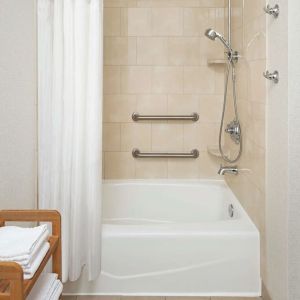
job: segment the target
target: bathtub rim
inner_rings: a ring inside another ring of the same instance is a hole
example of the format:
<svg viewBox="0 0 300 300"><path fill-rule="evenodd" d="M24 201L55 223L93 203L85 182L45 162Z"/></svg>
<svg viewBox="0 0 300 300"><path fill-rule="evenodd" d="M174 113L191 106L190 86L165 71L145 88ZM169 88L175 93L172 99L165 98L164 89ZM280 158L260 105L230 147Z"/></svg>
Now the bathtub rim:
<svg viewBox="0 0 300 300"><path fill-rule="evenodd" d="M128 185L133 186L137 185L140 186L149 186L154 185L159 186L168 185L172 186L197 185L208 185L217 188L223 189L230 196L230 200L238 210L240 217L235 219L213 221L191 222L176 222L169 224L126 224L118 224L106 223L102 224L102 235L124 236L146 235L161 235L173 233L175 235L199 235L208 234L212 235L221 234L235 234L237 235L248 234L246 235L261 236L258 229L248 214L225 180L221 179L104 179L103 184L122 186Z"/></svg>

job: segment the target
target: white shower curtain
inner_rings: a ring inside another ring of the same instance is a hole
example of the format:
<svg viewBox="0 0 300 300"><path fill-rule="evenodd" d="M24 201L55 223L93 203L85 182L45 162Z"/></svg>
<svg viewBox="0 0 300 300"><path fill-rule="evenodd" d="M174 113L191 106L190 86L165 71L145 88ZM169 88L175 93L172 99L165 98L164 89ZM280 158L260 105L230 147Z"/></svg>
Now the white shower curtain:
<svg viewBox="0 0 300 300"><path fill-rule="evenodd" d="M38 47L39 147L39 209L58 209L62 216L62 227L63 281L78 279L83 268L86 269L89 279L93 280L99 275L100 269L101 245L101 191L102 169L102 33L103 14L102 0L38 0Z"/></svg>

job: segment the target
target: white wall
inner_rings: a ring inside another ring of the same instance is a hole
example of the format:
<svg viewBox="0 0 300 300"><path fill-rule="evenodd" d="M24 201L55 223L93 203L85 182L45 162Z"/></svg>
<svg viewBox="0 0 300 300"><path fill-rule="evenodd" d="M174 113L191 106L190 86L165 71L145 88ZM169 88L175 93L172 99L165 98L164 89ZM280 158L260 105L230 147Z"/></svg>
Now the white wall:
<svg viewBox="0 0 300 300"><path fill-rule="evenodd" d="M289 191L288 214L288 226L289 230L288 243L288 282L289 300L296 300L300 299L300 213L300 68L300 20L299 16L300 8L300 0L289 0L289 42L288 46L289 60L289 108L288 112L289 118Z"/></svg>
<svg viewBox="0 0 300 300"><path fill-rule="evenodd" d="M300 20L299 16L300 8L300 0L276 0L270 4L279 3L281 12L278 21L270 18L267 26L268 30L268 64L271 71L275 68L280 71L280 83L276 86L271 84L269 90L267 117L267 139L268 143L267 156L267 249L268 273L266 284L269 294L273 300L300 300L300 294L300 201L300 81Z"/></svg>
<svg viewBox="0 0 300 300"><path fill-rule="evenodd" d="M36 91L37 87L36 74L36 23L35 0L1 0L0 3L0 209L7 208L30 208L35 207L36 201L36 177L37 159L36 150L37 146L36 121Z"/></svg>
<svg viewBox="0 0 300 300"><path fill-rule="evenodd" d="M270 16L267 19L268 49L267 50L267 68L271 71L277 69L280 73L280 81L278 86L270 82L268 92L267 119L267 146L266 157L267 161L266 184L266 230L267 250L266 254L267 258L267 280L265 281L269 294L273 300L287 300L287 229L288 174L288 69L288 58L287 35L288 29L287 24L288 16L287 1L283 0L276 1L272 0L269 5L279 4L281 9L279 18L275 19Z"/></svg>

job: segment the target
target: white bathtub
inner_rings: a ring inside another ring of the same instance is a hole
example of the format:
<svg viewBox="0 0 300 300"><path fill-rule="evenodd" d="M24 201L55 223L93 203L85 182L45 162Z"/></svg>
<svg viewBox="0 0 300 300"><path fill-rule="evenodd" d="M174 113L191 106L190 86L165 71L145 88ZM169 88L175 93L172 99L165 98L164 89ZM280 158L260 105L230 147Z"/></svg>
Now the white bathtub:
<svg viewBox="0 0 300 300"><path fill-rule="evenodd" d="M260 271L259 232L239 203L231 191L223 181L209 181L205 180L189 181L106 181L104 185L103 213L104 223L103 228L102 273L95 282L87 282L84 274L78 282L66 284L65 294L134 295L179 295L202 296L259 296L261 289Z"/></svg>

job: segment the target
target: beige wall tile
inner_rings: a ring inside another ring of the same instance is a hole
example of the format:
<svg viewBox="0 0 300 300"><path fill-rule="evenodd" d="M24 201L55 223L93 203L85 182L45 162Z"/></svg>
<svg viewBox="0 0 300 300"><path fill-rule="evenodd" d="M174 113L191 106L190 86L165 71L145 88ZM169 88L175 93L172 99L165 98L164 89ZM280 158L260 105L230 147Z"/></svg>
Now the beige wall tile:
<svg viewBox="0 0 300 300"><path fill-rule="evenodd" d="M216 8L215 11L215 17L216 17L215 22L215 26L214 29L223 34L225 34L225 21L224 23L225 12L224 8ZM226 12L227 14L227 11Z"/></svg>
<svg viewBox="0 0 300 300"><path fill-rule="evenodd" d="M181 94L177 95L169 95L168 98L168 113L171 114L191 114L195 112L200 114L199 105L199 96L197 95L184 95Z"/></svg>
<svg viewBox="0 0 300 300"><path fill-rule="evenodd" d="M244 166L248 166L248 169L251 171L246 174L248 178L252 183L254 185L263 193L264 193L265 181L265 149L257 146L256 145L252 145L252 152L247 155L247 160ZM259 174L259 176L256 175Z"/></svg>
<svg viewBox="0 0 300 300"><path fill-rule="evenodd" d="M119 36L121 32L121 12L120 8L105 8L104 13L104 36Z"/></svg>
<svg viewBox="0 0 300 300"><path fill-rule="evenodd" d="M215 76L215 94L224 94L225 79L224 70L224 65L220 64L221 65L216 65L214 66ZM230 92L229 93L230 95Z"/></svg>
<svg viewBox="0 0 300 300"><path fill-rule="evenodd" d="M137 159L135 163L136 171L136 178L147 179L163 178L167 178L168 176L168 168L167 159L154 159L151 158L147 159Z"/></svg>
<svg viewBox="0 0 300 300"><path fill-rule="evenodd" d="M104 64L107 65L136 65L136 38L118 37L106 37L104 40Z"/></svg>
<svg viewBox="0 0 300 300"><path fill-rule="evenodd" d="M205 37L201 37L200 42L200 49L201 65L203 65L207 66L208 60L222 59L226 58L224 56L224 48L222 44L217 42L214 42ZM217 66L210 66L215 68ZM222 69L223 74L224 73L224 69Z"/></svg>
<svg viewBox="0 0 300 300"><path fill-rule="evenodd" d="M167 95L139 95L137 99L137 112L141 114L159 114L157 115L167 114L168 110L168 102Z"/></svg>
<svg viewBox="0 0 300 300"><path fill-rule="evenodd" d="M105 152L105 179L130 179L135 178L135 162L131 152Z"/></svg>
<svg viewBox="0 0 300 300"><path fill-rule="evenodd" d="M197 160L198 159L169 159L168 162L168 177L171 178L186 178L184 179L193 178L198 178L199 176L199 164Z"/></svg>
<svg viewBox="0 0 300 300"><path fill-rule="evenodd" d="M200 65L201 60L200 51L201 47L200 46L200 38L185 37L181 37L179 38L169 38L168 43L169 64L172 65L188 65L186 66L192 65L192 66L196 65Z"/></svg>
<svg viewBox="0 0 300 300"><path fill-rule="evenodd" d="M221 121L221 116L223 108L223 95L201 95L200 98L199 102L200 110L200 122L203 123L216 123Z"/></svg>
<svg viewBox="0 0 300 300"><path fill-rule="evenodd" d="M168 63L168 40L167 38L157 37L140 37L138 38L137 39L137 64L140 65L167 65Z"/></svg>
<svg viewBox="0 0 300 300"><path fill-rule="evenodd" d="M206 29L211 27L213 28L215 24L215 9L203 8L185 8L184 11L184 35L187 36L198 36L202 37L203 36Z"/></svg>
<svg viewBox="0 0 300 300"><path fill-rule="evenodd" d="M234 47L236 51L240 51L238 52L243 53L244 51L244 44L243 27L235 29L232 32L232 44L235 45Z"/></svg>
<svg viewBox="0 0 300 300"><path fill-rule="evenodd" d="M239 64L236 70L237 74L239 74L239 84L237 84L237 92L239 96L240 99L244 99L244 100L248 98L248 83L249 77L248 79L249 74L248 69L249 68L247 60L241 59Z"/></svg>
<svg viewBox="0 0 300 300"><path fill-rule="evenodd" d="M185 124L184 127L184 148L187 152L188 151L195 148L201 151L206 151L208 146L218 145L219 124L213 123L197 123L195 124Z"/></svg>
<svg viewBox="0 0 300 300"><path fill-rule="evenodd" d="M168 176L168 160L136 160L131 164L131 148L138 147L144 151L189 151L193 148L198 148L203 151L212 140L210 136L212 128L217 131L215 122L219 122L219 110L217 93L222 91L222 70L207 67L207 59L223 58L224 48L204 37L205 28L213 27L223 31L222 22L224 1L211 0L105 0L105 7L104 74L104 148L106 152L104 165L105 175L109 178L141 178L194 177L200 175L199 165L185 160L178 164L170 163L170 172ZM131 117L133 112L144 114L189 114L195 112L200 113L200 121L196 123L166 122L133 122ZM109 159L115 159L114 152L119 153L129 166L128 172L115 163L109 163Z"/></svg>
<svg viewBox="0 0 300 300"><path fill-rule="evenodd" d="M117 123L122 122L132 122L132 113L136 111L136 96L132 95L105 95L104 98L104 122L113 122Z"/></svg>
<svg viewBox="0 0 300 300"><path fill-rule="evenodd" d="M151 27L151 9L145 8L129 8L128 11L128 35L131 36L151 36L152 32Z"/></svg>
<svg viewBox="0 0 300 300"><path fill-rule="evenodd" d="M205 150L206 150L206 146L202 141L202 137L200 133L200 124L198 123L194 123L196 124L185 124L183 125L184 135L184 151L191 151L192 149Z"/></svg>
<svg viewBox="0 0 300 300"><path fill-rule="evenodd" d="M265 71L266 65L266 61L264 60L261 60L257 61L250 61L248 67L249 76L248 81L248 87L249 85L248 94L248 100L251 101L255 102L266 103L266 85L267 83L263 76L257 76L257 74L261 74Z"/></svg>
<svg viewBox="0 0 300 300"><path fill-rule="evenodd" d="M128 9L126 8L121 8L121 36L128 36Z"/></svg>
<svg viewBox="0 0 300 300"><path fill-rule="evenodd" d="M254 136L253 140L255 144L256 145L262 148L265 148L266 139L265 138L265 122L263 119L262 121L256 120L253 124L252 129L253 127L253 136Z"/></svg>
<svg viewBox="0 0 300 300"><path fill-rule="evenodd" d="M137 5L137 1L139 0L104 0L104 7L136 7Z"/></svg>
<svg viewBox="0 0 300 300"><path fill-rule="evenodd" d="M104 94L119 94L121 89L121 74L120 67L116 66L114 67L108 66L110 67L106 66L104 68L104 82L103 84Z"/></svg>
<svg viewBox="0 0 300 300"><path fill-rule="evenodd" d="M149 94L151 91L151 79L152 71L150 67L136 66L137 67L132 66L130 67L122 67L121 70L121 89L122 93L137 94Z"/></svg>
<svg viewBox="0 0 300 300"><path fill-rule="evenodd" d="M251 22L251 21L259 16L264 14L264 13L261 9L262 6L263 8L266 4L264 0L245 0L244 3L244 8L246 12L247 10L247 15L246 13L244 17L245 19L245 23Z"/></svg>
<svg viewBox="0 0 300 300"><path fill-rule="evenodd" d="M183 91L183 68L181 67L171 67L169 66L165 67L161 67L157 66L153 68L152 83L152 92L156 94L167 93L182 93Z"/></svg>
<svg viewBox="0 0 300 300"><path fill-rule="evenodd" d="M199 5L203 7L224 7L226 2L226 0L199 0Z"/></svg>
<svg viewBox="0 0 300 300"><path fill-rule="evenodd" d="M221 163L222 165L222 160L211 156L211 155L206 152L208 151L201 151L199 157L199 177L201 178L220 179L224 179L219 175L217 174L220 166Z"/></svg>
<svg viewBox="0 0 300 300"><path fill-rule="evenodd" d="M199 94L213 94L215 91L215 74L213 70L207 67L201 67L184 67L184 92L194 94L192 93Z"/></svg>
<svg viewBox="0 0 300 300"><path fill-rule="evenodd" d="M153 8L152 11L152 34L155 36L178 36L182 35L183 31L183 12L182 8Z"/></svg>
<svg viewBox="0 0 300 300"><path fill-rule="evenodd" d="M199 1L197 0L139 0L138 5L140 7L198 7L199 5Z"/></svg>
<svg viewBox="0 0 300 300"><path fill-rule="evenodd" d="M175 124L169 124L165 123L167 124L152 124L152 151L182 151L183 149L183 125Z"/></svg>
<svg viewBox="0 0 300 300"><path fill-rule="evenodd" d="M124 151L131 151L135 148L139 148L142 151L150 151L151 149L151 124L132 123L128 123L126 124L122 124L121 127L121 150Z"/></svg>
<svg viewBox="0 0 300 300"><path fill-rule="evenodd" d="M201 149L206 151L207 150L207 146L216 145L218 145L219 139L219 130L220 124L218 123L203 123L198 127L200 127L200 131L199 132L202 139L202 145Z"/></svg>
<svg viewBox="0 0 300 300"><path fill-rule="evenodd" d="M103 132L103 150L106 151L120 151L121 149L121 131L120 124L116 123L117 124L111 123L104 123Z"/></svg>
<svg viewBox="0 0 300 300"><path fill-rule="evenodd" d="M266 58L266 28L265 15L262 15L262 16L246 24L244 28L245 46L244 53L245 57L249 60L264 59Z"/></svg>

